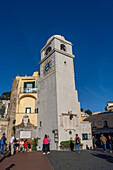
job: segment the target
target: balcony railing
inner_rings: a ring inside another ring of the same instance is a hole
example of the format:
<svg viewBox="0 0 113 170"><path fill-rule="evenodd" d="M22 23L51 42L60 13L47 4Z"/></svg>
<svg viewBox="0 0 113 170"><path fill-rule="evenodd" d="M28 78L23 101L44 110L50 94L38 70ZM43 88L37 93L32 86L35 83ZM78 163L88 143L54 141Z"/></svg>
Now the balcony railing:
<svg viewBox="0 0 113 170"><path fill-rule="evenodd" d="M39 88L20 88L20 93L37 93L38 89Z"/></svg>

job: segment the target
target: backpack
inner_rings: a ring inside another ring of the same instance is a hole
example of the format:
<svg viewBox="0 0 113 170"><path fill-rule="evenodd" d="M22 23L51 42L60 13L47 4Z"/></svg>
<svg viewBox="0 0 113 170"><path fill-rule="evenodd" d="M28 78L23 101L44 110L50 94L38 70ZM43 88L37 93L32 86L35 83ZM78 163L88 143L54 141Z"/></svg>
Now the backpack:
<svg viewBox="0 0 113 170"><path fill-rule="evenodd" d="M78 137L76 139L76 144L80 144L80 141Z"/></svg>
<svg viewBox="0 0 113 170"><path fill-rule="evenodd" d="M1 141L1 145L4 145L4 140L2 136Z"/></svg>

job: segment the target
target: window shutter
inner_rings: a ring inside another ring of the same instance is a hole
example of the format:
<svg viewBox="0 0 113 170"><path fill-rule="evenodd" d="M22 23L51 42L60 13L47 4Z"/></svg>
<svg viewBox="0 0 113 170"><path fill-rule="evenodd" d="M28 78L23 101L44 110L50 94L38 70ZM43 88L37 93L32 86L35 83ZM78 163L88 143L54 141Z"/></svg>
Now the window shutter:
<svg viewBox="0 0 113 170"><path fill-rule="evenodd" d="M24 88L27 88L27 82L24 82Z"/></svg>
<svg viewBox="0 0 113 170"><path fill-rule="evenodd" d="M33 82L33 88L35 88L35 82Z"/></svg>

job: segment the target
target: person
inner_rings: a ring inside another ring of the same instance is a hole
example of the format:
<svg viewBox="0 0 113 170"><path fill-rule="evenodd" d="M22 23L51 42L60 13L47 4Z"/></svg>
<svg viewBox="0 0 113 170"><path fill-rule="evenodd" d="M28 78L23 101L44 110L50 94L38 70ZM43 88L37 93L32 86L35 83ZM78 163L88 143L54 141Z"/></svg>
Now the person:
<svg viewBox="0 0 113 170"><path fill-rule="evenodd" d="M96 144L97 140L96 136L94 136L92 137L94 150L98 149L97 148Z"/></svg>
<svg viewBox="0 0 113 170"><path fill-rule="evenodd" d="M76 153L78 147L78 153L80 153L79 149L79 145L81 141L80 136L79 138L77 133L75 139L75 151Z"/></svg>
<svg viewBox="0 0 113 170"><path fill-rule="evenodd" d="M48 150L47 151L49 155L50 152L50 144L51 140L49 136L50 135L47 136L49 140L48 145Z"/></svg>
<svg viewBox="0 0 113 170"><path fill-rule="evenodd" d="M28 144L30 143L27 142L27 138L24 142L24 147L26 152L28 149Z"/></svg>
<svg viewBox="0 0 113 170"><path fill-rule="evenodd" d="M14 134L11 134L10 144L10 148L11 156L13 156L14 152L14 138L15 140Z"/></svg>
<svg viewBox="0 0 113 170"><path fill-rule="evenodd" d="M29 152L33 151L31 149L31 144L28 142L27 146L28 144L28 152Z"/></svg>
<svg viewBox="0 0 113 170"><path fill-rule="evenodd" d="M106 145L107 139L102 133L100 139L103 144L104 148L104 152L106 152Z"/></svg>
<svg viewBox="0 0 113 170"><path fill-rule="evenodd" d="M110 135L108 136L108 140L110 151L111 154L112 152L112 139Z"/></svg>
<svg viewBox="0 0 113 170"><path fill-rule="evenodd" d="M70 146L72 152L74 148L74 144L72 138L70 138Z"/></svg>
<svg viewBox="0 0 113 170"><path fill-rule="evenodd" d="M45 135L45 136L43 140L43 154L47 153L48 155L48 146L49 140L46 134Z"/></svg>
<svg viewBox="0 0 113 170"><path fill-rule="evenodd" d="M19 145L20 143L19 150L20 152L21 148L24 153L24 143L23 139L21 139Z"/></svg>
<svg viewBox="0 0 113 170"><path fill-rule="evenodd" d="M5 133L3 133L3 137L2 135L0 142L1 148L1 156L4 156L3 151L4 153L5 146L6 136L5 138Z"/></svg>

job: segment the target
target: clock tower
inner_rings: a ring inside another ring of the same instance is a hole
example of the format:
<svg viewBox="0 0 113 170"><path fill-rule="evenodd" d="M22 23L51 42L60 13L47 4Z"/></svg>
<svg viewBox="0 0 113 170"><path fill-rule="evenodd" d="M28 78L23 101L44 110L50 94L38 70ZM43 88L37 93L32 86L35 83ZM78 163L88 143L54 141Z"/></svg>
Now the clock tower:
<svg viewBox="0 0 113 170"><path fill-rule="evenodd" d="M68 41L62 36L58 35L54 35L47 41L46 45L42 48L41 52L40 71L40 79L38 79L38 90L39 88L38 96L39 94L37 104L39 108L38 123L38 128L37 135L39 138L43 138L45 134L49 135L51 140L51 149L59 149L60 143L62 141L70 140L71 137L74 138L76 134L79 134L80 138L82 138L82 134L83 130L82 126L80 122L79 113L79 108L77 92L75 88L75 84L74 69L73 60L74 56L72 53L72 44ZM89 128L91 133L91 129L89 123L86 126L84 133L88 130L85 130ZM42 146L40 142L39 144L41 146Z"/></svg>

